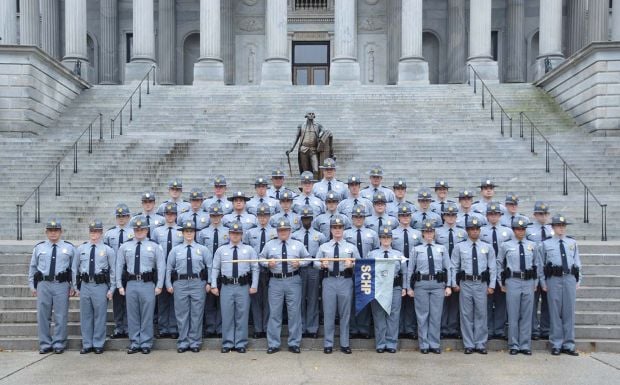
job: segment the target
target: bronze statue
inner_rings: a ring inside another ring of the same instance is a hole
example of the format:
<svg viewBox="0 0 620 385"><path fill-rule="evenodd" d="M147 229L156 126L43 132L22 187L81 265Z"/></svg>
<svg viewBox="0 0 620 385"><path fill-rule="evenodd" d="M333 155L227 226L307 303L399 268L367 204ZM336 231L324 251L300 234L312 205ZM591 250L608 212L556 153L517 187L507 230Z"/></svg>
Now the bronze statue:
<svg viewBox="0 0 620 385"><path fill-rule="evenodd" d="M287 159L299 142L298 160L299 172L309 171L313 172L315 179L319 179L319 166L325 158L335 158L333 153L332 140L333 139L331 131L324 129L322 125L315 122L315 112L308 112L305 116L306 120L305 123L298 125L297 135L294 143L291 149L286 152ZM289 169L291 167L289 157ZM292 175L292 170L288 170L290 171Z"/></svg>

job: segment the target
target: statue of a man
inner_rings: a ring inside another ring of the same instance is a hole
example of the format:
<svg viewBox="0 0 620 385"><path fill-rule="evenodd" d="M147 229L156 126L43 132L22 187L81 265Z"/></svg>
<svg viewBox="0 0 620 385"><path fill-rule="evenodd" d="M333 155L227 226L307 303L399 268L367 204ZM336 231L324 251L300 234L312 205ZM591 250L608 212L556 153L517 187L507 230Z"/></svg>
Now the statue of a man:
<svg viewBox="0 0 620 385"><path fill-rule="evenodd" d="M332 133L328 130L324 129L322 125L315 122L315 112L309 112L305 114L306 121L298 126L297 135L294 143L290 150L286 152L287 157L293 151L299 142L298 160L299 172L309 171L313 172L315 179L319 177L319 165L323 159L328 157L333 158L332 139Z"/></svg>

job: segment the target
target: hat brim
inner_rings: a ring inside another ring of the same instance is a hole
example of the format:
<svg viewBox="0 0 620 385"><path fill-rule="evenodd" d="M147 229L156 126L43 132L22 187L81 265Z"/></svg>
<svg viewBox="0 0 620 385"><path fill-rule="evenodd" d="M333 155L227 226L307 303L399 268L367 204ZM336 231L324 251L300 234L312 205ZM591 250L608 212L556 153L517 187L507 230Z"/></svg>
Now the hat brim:
<svg viewBox="0 0 620 385"><path fill-rule="evenodd" d="M227 197L227 200L231 202L235 201L233 200L236 199L242 199L247 202L248 201L252 199L248 197L233 196L235 197Z"/></svg>

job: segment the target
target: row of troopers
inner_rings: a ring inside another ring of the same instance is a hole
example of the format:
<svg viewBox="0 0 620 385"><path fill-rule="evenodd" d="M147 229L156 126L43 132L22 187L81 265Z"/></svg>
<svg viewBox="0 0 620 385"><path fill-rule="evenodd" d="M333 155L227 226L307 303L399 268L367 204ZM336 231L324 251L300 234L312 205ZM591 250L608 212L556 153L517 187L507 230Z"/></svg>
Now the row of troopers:
<svg viewBox="0 0 620 385"><path fill-rule="evenodd" d="M272 188L263 177L256 178L256 196L249 198L239 190L227 197L225 177L214 178L214 196L206 199L200 190L191 190L189 203L181 200L182 184L178 179L169 183L170 199L155 209L155 194L146 192L142 196L143 212L131 220L128 206L121 204L116 209L117 225L103 235L99 221L91 222L90 241L77 248L60 240L60 222L48 221L48 240L35 247L30 273L31 287L43 281L64 284L63 298L82 290L75 285L103 285L106 295L84 301L82 324L93 318L93 333L83 326L83 352L102 352L105 328L100 311L111 295L114 299L115 337L130 333L129 353L150 352L153 336L153 313L157 301L159 334L178 338L178 351L200 351L203 317L207 315L206 326L222 333L222 351L246 351L249 305L257 339L266 335L270 354L279 350L283 305L287 306L290 351L299 353L301 337L317 337L321 285L325 328L324 353L332 353L336 314L340 321L340 349L350 354L349 332L368 338L373 318L377 352L395 352L399 336L419 334L421 352L439 352L439 338L462 332L466 352L484 351L493 309L501 317L496 292L507 292L510 353L530 351L529 340L537 322L520 322L525 319L536 320L535 304L525 301L514 307L517 290L511 282L520 282L522 288L531 283L544 295L548 289L556 301L549 305L553 351L574 353L571 305L574 311L574 295L558 293L565 285L548 285L558 278L569 281L579 276L579 259L575 241L564 236L566 220L557 215L548 226L548 206L538 201L535 210L536 225L527 226L530 220L518 214L516 197L510 193L504 206L492 200L494 184L488 180L481 182L482 201L473 203L473 191L461 190L458 196L459 205L447 199L448 182L437 181L435 202L429 189L418 191L418 208L406 199L406 181L396 180L393 191L381 185L382 169L373 166L370 187L360 190L361 178L352 174L345 185L335 179L335 163L328 158L323 166L325 178L317 183L310 174L301 174L300 195L284 187L284 174L278 169L272 175ZM394 295L391 314L386 314L375 302L357 316L354 311L353 266L356 258L393 258L405 256L407 263L395 262ZM64 350L67 329L57 328L54 342L48 336L52 302L56 318L67 314L62 302L39 294L39 322L49 327L40 327L41 351ZM47 261L58 246L71 263L50 269ZM526 256L525 268L511 264L508 254L515 251ZM537 242L510 247L525 226L525 241ZM496 219L510 218L508 228ZM89 259L96 261L93 271L85 262ZM518 337L512 337L518 323ZM480 286L487 286L481 296Z"/></svg>

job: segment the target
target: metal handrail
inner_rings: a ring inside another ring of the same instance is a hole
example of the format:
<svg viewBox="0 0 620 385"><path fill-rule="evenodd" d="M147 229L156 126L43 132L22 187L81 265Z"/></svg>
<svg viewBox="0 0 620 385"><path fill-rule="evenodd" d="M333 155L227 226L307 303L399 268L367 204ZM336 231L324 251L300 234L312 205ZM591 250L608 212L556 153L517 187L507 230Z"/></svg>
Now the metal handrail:
<svg viewBox="0 0 620 385"><path fill-rule="evenodd" d="M144 76L131 94L114 117L110 119L110 138L113 139L115 135L115 125L117 118L119 121L119 135L123 136L123 112L129 103L129 120L132 121L133 119L133 98L137 91L138 93L138 108L141 108L142 104L142 85L146 79L146 95L150 94L150 77L152 72L152 77L153 87L156 83L156 77L155 75L156 67L157 66L153 65Z"/></svg>
<svg viewBox="0 0 620 385"><path fill-rule="evenodd" d="M511 138L513 134L513 121L512 117L508 114L500 103L490 90L482 78L471 64L468 64L468 68L472 69L468 73L468 85L471 85L472 72L473 74L473 88L474 94L477 94L477 79L479 80L482 86L481 88L482 100L481 102L483 110L486 106L485 99L485 90L489 94L490 98L490 116L491 120L495 121L494 103L500 110L500 132L502 136L505 136L504 123L504 118L508 119L509 125L509 134Z"/></svg>
<svg viewBox="0 0 620 385"><path fill-rule="evenodd" d="M570 171L575 178L580 182L584 189L584 223L589 223L589 197L592 197L601 209L601 241L607 241L607 204L601 202L579 175L569 166L567 162L527 115L525 112L520 112L520 137L525 139L524 128L525 119L530 124L530 152L535 153L535 136L536 132L542 138L545 143L545 172L550 173L550 153L552 150L562 163L563 175L563 195L568 195L568 172Z"/></svg>
<svg viewBox="0 0 620 385"><path fill-rule="evenodd" d="M61 191L60 187L61 169L61 164L67 157L71 153L73 153L73 172L78 173L78 143L88 131L88 153L92 155L93 145L93 129L97 120L99 120L99 141L103 140L103 126L102 113L99 113L88 125L77 138L70 147L70 150L66 151L61 158L41 181L33 191L19 204L17 204L17 240L22 240L22 236L23 220L22 213L24 205L34 196L35 198L35 223L40 223L40 188L51 175L55 173L56 182L55 185L55 195L60 197Z"/></svg>

